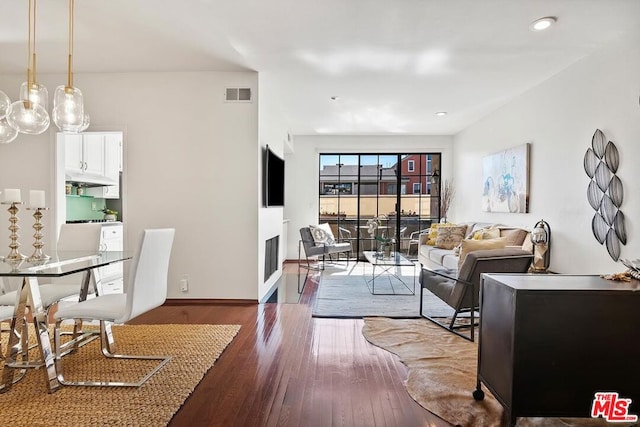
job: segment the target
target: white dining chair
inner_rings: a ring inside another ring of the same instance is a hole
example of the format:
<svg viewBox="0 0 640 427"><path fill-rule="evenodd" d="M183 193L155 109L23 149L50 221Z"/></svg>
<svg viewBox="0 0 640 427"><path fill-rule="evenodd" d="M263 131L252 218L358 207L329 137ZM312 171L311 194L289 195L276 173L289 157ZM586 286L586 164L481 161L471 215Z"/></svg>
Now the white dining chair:
<svg viewBox="0 0 640 427"><path fill-rule="evenodd" d="M93 299L75 303L61 304L54 316L56 321L54 335L55 360L58 380L62 385L96 386L114 386L137 387L143 384L170 360L172 356L147 356L115 354L113 335L111 329L112 324L122 324L146 312L163 304L166 299L168 270L171 250L175 233L175 229L144 229L137 255L131 267L129 276L131 280L125 294L116 294L100 295ZM109 358L157 360L162 361L137 382L102 381L68 381L64 379L63 366L63 350L61 342L61 323L66 319L98 320L100 324L100 334L102 354Z"/></svg>

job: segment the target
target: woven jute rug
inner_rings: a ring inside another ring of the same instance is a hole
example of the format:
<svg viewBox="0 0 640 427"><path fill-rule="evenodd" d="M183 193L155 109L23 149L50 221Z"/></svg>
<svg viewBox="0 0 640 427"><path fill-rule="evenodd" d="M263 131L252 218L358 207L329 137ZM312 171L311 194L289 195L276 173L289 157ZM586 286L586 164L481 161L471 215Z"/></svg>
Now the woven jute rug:
<svg viewBox="0 0 640 427"><path fill-rule="evenodd" d="M480 427L490 427L508 425L503 417L503 408L484 386L485 398L480 402L473 400L472 393L476 388L477 356L477 344L463 339L423 319L366 318L364 321L363 334L368 341L377 346L398 355L409 371L405 385L410 396L423 407L453 425ZM550 418L518 418L517 427L534 426L538 427L581 426L604 426L609 424L600 419Z"/></svg>
<svg viewBox="0 0 640 427"><path fill-rule="evenodd" d="M0 416L7 425L18 426L47 426L56 425L79 426L165 426L239 331L239 325L172 325L143 325L115 326L113 329L117 353L144 355L171 355L173 359L139 388L121 387L63 387L52 395L46 392L42 369L29 369L25 377L6 393L0 395ZM71 380L94 380L135 381L142 377L158 361L107 360L100 352L99 339L81 348L78 352L64 357L65 378ZM4 352L8 333L2 336Z"/></svg>

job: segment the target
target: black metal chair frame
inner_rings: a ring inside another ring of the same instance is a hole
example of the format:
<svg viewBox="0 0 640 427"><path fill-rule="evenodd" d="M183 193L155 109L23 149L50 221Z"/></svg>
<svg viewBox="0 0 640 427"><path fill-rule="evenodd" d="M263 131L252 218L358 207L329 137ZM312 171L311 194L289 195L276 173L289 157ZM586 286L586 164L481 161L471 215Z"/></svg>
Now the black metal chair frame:
<svg viewBox="0 0 640 427"><path fill-rule="evenodd" d="M475 319L479 317L479 297L475 296L479 292L480 286L478 282L478 292L475 291L475 286L473 282L459 278L456 270L434 270L422 266L421 273L420 288L420 316L425 318L445 329L467 340L474 341L475 337L475 328L478 324ZM454 313L451 321L448 326L441 323L433 317L423 314L423 299L425 286L422 279L423 272L442 277L446 279L454 281L456 286L463 285L462 293L454 305L443 299L445 303L454 309ZM486 261L491 261L524 259L529 261L524 271L499 270L494 272L499 273L503 272L517 274L525 273L531 262L533 255L524 251L518 251L509 253L499 252L504 250L484 250L470 253L459 270L462 270L469 261L473 266L469 273L473 274L476 268L476 263ZM459 314L470 312L470 324L455 324ZM462 307L470 289L472 290L471 299L471 303L469 307ZM456 330L470 328L470 332L469 336L462 334ZM478 281L479 283L482 273L491 273L482 269L479 273Z"/></svg>
<svg viewBox="0 0 640 427"><path fill-rule="evenodd" d="M462 303L464 300L469 289L473 289L473 283L461 279L457 279L455 276L449 275L437 270L432 270L422 266L422 269L439 276L453 280L464 285L464 290L455 307L451 307L455 310L449 326L444 325L434 318L423 313L423 306L424 286L420 285L420 295L419 310L420 316L453 333L467 340L474 341L474 334L475 326L478 326L475 320L479 307L475 309L467 308L461 308ZM455 325L457 317L460 313L466 313L470 311L470 324ZM464 335L455 329L471 328L470 332L470 336ZM472 295L472 307L476 307L475 294L474 292ZM442 270L447 272L451 271L455 273L455 271L449 270Z"/></svg>

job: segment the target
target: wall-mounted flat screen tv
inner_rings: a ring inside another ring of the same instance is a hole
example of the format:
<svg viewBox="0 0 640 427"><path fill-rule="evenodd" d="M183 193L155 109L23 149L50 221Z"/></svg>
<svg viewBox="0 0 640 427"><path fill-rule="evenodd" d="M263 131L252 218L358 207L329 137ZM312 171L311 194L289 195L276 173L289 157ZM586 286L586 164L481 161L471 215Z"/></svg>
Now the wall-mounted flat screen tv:
<svg viewBox="0 0 640 427"><path fill-rule="evenodd" d="M285 176L285 164L284 160L276 155L267 145L264 150L263 155L263 204L265 207L276 206L284 206Z"/></svg>

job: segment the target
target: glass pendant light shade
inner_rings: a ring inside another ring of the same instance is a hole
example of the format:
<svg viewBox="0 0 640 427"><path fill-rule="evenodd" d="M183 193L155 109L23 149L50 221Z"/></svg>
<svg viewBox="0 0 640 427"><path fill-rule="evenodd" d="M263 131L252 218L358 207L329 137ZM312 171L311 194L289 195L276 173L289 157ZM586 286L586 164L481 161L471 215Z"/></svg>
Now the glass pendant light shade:
<svg viewBox="0 0 640 427"><path fill-rule="evenodd" d="M17 129L9 125L5 117L0 120L0 144L6 144L11 142L17 138L18 134Z"/></svg>
<svg viewBox="0 0 640 427"><path fill-rule="evenodd" d="M20 88L20 99L24 100L28 100L33 103L42 105L46 110L48 107L48 92L47 88L43 85L33 81L30 85L28 82L23 82Z"/></svg>
<svg viewBox="0 0 640 427"><path fill-rule="evenodd" d="M83 132L84 131L89 127L90 123L90 118L89 114L85 112L84 115L83 123L80 129L79 128L79 132Z"/></svg>
<svg viewBox="0 0 640 427"><path fill-rule="evenodd" d="M83 96L81 91L77 88L61 85L56 88L54 96L54 106L52 112L52 118L57 127L63 132L67 132L76 133L80 131L84 122L84 115Z"/></svg>
<svg viewBox="0 0 640 427"><path fill-rule="evenodd" d="M0 91L0 120L1 120L5 118L11 103L10 99L4 92Z"/></svg>
<svg viewBox="0 0 640 427"><path fill-rule="evenodd" d="M7 122L21 133L35 135L40 134L47 130L50 123L49 115L46 110L42 105L29 102L29 101L20 100L11 104L10 110L6 117Z"/></svg>

